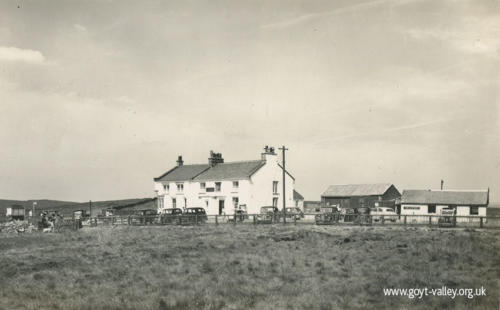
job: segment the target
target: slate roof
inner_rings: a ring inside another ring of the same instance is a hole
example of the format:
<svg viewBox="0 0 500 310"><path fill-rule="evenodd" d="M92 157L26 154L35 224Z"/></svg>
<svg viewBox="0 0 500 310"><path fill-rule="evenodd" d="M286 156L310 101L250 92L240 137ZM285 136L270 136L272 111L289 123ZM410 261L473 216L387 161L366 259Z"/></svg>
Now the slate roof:
<svg viewBox="0 0 500 310"><path fill-rule="evenodd" d="M330 185L326 191L321 194L322 197L343 197L366 196L377 196L382 195L393 185L389 183L381 183L379 184L359 184L337 185Z"/></svg>
<svg viewBox="0 0 500 310"><path fill-rule="evenodd" d="M401 199L401 204L426 204L459 205L487 205L489 202L489 192L486 190L469 191L427 190L404 190Z"/></svg>
<svg viewBox="0 0 500 310"><path fill-rule="evenodd" d="M265 160L254 160L252 161L246 161L234 162L220 163L198 175L193 179L196 181L221 180L233 180L249 178L253 174L265 164Z"/></svg>
<svg viewBox="0 0 500 310"><path fill-rule="evenodd" d="M156 181L166 181L170 182L190 180L209 168L209 164L195 164L191 165L187 165L177 166L163 174L163 175L154 179Z"/></svg>
<svg viewBox="0 0 500 310"><path fill-rule="evenodd" d="M295 190L293 192L293 200L304 200L304 197L299 193Z"/></svg>

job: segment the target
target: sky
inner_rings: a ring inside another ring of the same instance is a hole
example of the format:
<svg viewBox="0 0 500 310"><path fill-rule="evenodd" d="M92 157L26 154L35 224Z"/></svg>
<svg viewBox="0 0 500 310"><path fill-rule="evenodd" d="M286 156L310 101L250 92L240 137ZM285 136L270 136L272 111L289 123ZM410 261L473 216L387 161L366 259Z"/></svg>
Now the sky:
<svg viewBox="0 0 500 310"><path fill-rule="evenodd" d="M210 149L221 153L226 161L259 159L264 145L288 147L285 164L296 180L295 187L307 200L317 200L329 184L392 183L399 189L438 189L443 178L445 189L491 189L491 201L500 201L500 1L424 0L327 1L303 0L247 1L243 0L141 1L20 1L0 0L0 197L6 199L53 199L77 201L102 200L154 196L153 179L173 167L178 155L182 155L186 164L207 162Z"/></svg>

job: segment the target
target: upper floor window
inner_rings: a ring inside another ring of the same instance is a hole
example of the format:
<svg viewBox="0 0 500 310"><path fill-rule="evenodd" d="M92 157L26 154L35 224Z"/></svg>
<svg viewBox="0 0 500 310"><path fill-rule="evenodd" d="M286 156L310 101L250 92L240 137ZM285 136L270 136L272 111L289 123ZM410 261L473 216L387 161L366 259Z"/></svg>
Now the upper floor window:
<svg viewBox="0 0 500 310"><path fill-rule="evenodd" d="M233 181L232 184L233 184L233 188L239 188L239 182L237 181Z"/></svg>
<svg viewBox="0 0 500 310"><path fill-rule="evenodd" d="M215 191L217 191L217 192L221 191L221 182L215 182Z"/></svg>
<svg viewBox="0 0 500 310"><path fill-rule="evenodd" d="M183 183L179 183L175 185L177 185L177 191L179 192L183 192L184 185Z"/></svg>
<svg viewBox="0 0 500 310"><path fill-rule="evenodd" d="M167 184L163 184L163 187L165 191L168 191L169 189L169 185Z"/></svg>
<svg viewBox="0 0 500 310"><path fill-rule="evenodd" d="M273 193L276 194L278 193L278 181L273 181Z"/></svg>
<svg viewBox="0 0 500 310"><path fill-rule="evenodd" d="M206 186L206 184L207 183L203 182L201 183L200 184L200 190L205 190Z"/></svg>

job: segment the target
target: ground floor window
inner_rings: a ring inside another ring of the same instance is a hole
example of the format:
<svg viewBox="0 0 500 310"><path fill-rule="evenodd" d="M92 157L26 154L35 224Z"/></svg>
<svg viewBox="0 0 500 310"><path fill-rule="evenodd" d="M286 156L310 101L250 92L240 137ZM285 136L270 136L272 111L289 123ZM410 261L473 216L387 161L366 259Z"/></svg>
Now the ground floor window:
<svg viewBox="0 0 500 310"><path fill-rule="evenodd" d="M176 199L174 198L172 198L172 208L176 208Z"/></svg>
<svg viewBox="0 0 500 310"><path fill-rule="evenodd" d="M239 200L239 198L237 197L233 197L232 202L233 202L233 206L235 210L238 208Z"/></svg>
<svg viewBox="0 0 500 310"><path fill-rule="evenodd" d="M479 210L477 206L475 207L471 206L470 209L470 215L479 215Z"/></svg>
<svg viewBox="0 0 500 310"><path fill-rule="evenodd" d="M273 198L273 206L276 207L278 206L278 198Z"/></svg>
<svg viewBox="0 0 500 310"><path fill-rule="evenodd" d="M164 207L164 196L159 196L158 199L158 209L163 209Z"/></svg>
<svg viewBox="0 0 500 310"><path fill-rule="evenodd" d="M428 205L428 213L436 213L436 205Z"/></svg>

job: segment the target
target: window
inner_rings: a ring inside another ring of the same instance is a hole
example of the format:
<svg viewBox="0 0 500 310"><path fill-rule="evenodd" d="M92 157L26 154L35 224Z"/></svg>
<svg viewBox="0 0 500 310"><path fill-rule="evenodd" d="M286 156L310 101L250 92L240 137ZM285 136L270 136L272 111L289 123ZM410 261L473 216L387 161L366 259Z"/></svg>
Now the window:
<svg viewBox="0 0 500 310"><path fill-rule="evenodd" d="M159 196L158 199L158 209L163 209L164 207L164 196Z"/></svg>
<svg viewBox="0 0 500 310"><path fill-rule="evenodd" d="M237 181L233 181L232 184L233 184L233 188L238 188L239 186L239 182Z"/></svg>
<svg viewBox="0 0 500 310"><path fill-rule="evenodd" d="M168 185L167 184L163 184L163 186L164 190L168 190Z"/></svg>
<svg viewBox="0 0 500 310"><path fill-rule="evenodd" d="M428 205L428 213L436 213L436 205Z"/></svg>
<svg viewBox="0 0 500 310"><path fill-rule="evenodd" d="M273 207L277 207L278 205L278 198L273 198Z"/></svg>
<svg viewBox="0 0 500 310"><path fill-rule="evenodd" d="M206 186L206 183L202 182L201 184L200 182L200 190L205 190Z"/></svg>
<svg viewBox="0 0 500 310"><path fill-rule="evenodd" d="M273 181L273 194L277 194L278 192L278 181Z"/></svg>
<svg viewBox="0 0 500 310"><path fill-rule="evenodd" d="M220 192L221 190L221 182L215 182L215 190L216 192Z"/></svg>
<svg viewBox="0 0 500 310"><path fill-rule="evenodd" d="M178 183L177 186L177 191L179 192L183 192L183 183Z"/></svg>
<svg viewBox="0 0 500 310"><path fill-rule="evenodd" d="M172 200L172 208L176 208L176 200L174 197Z"/></svg>
<svg viewBox="0 0 500 310"><path fill-rule="evenodd" d="M237 197L233 197L232 202L233 202L233 206L235 210L238 208L239 198Z"/></svg>
<svg viewBox="0 0 500 310"><path fill-rule="evenodd" d="M471 206L470 209L470 215L479 215L479 210L477 206Z"/></svg>

